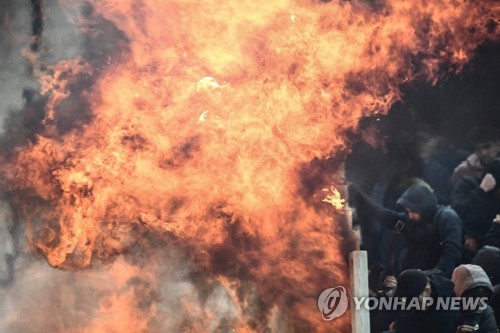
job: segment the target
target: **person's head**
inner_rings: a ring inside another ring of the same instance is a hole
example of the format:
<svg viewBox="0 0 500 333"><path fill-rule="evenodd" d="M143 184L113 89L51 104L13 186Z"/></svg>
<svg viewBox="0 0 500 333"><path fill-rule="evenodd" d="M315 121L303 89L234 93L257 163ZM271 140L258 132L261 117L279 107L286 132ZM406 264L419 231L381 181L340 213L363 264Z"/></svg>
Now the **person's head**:
<svg viewBox="0 0 500 333"><path fill-rule="evenodd" d="M396 297L405 298L407 299L407 301L413 298L418 297L421 310L426 310L429 302L424 301L431 296L432 292L432 288L430 280L427 276L422 270L416 269L409 269L402 272L397 278Z"/></svg>
<svg viewBox="0 0 500 333"><path fill-rule="evenodd" d="M485 166L485 174L488 173L492 175L495 180L496 184L495 190L499 189L500 187L500 159L496 158L498 159L493 159L490 163Z"/></svg>
<svg viewBox="0 0 500 333"><path fill-rule="evenodd" d="M496 285L500 284L500 248L488 245L481 248L476 254L471 263L479 266L484 270L490 279L492 285Z"/></svg>
<svg viewBox="0 0 500 333"><path fill-rule="evenodd" d="M412 222L420 222L428 219L437 209L437 200L430 186L424 182L420 182L420 183L410 186L402 195L398 200L397 204L404 208L409 220Z"/></svg>
<svg viewBox="0 0 500 333"><path fill-rule="evenodd" d="M476 299L481 298L489 299L493 293L493 288L490 279L484 270L480 266L470 264L462 265L455 268L452 275L452 280L454 283L454 294L459 297ZM462 309L465 310L476 310L476 308L471 308L469 309Z"/></svg>
<svg viewBox="0 0 500 333"><path fill-rule="evenodd" d="M481 164L484 166L489 164L492 160L499 156L500 150L500 144L497 142L484 142L475 145L475 151Z"/></svg>
<svg viewBox="0 0 500 333"><path fill-rule="evenodd" d="M474 145L474 149L480 163L485 166L492 162L495 158L499 156L500 152L500 137L499 132L496 128L489 126L484 126L475 128L469 133L469 141Z"/></svg>
<svg viewBox="0 0 500 333"><path fill-rule="evenodd" d="M405 210L408 217L410 221L414 222L418 222L422 220L422 218L419 212L412 210L411 208L405 207Z"/></svg>

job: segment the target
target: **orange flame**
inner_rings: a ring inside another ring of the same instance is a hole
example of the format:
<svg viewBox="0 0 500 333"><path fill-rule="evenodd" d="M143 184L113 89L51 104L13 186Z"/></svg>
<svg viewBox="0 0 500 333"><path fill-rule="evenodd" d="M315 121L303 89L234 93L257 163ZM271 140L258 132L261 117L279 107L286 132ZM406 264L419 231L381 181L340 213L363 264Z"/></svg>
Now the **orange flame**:
<svg viewBox="0 0 500 333"><path fill-rule="evenodd" d="M497 39L499 32L488 28L488 22L499 21L493 2L439 1L388 1L378 10L360 2L298 0L248 1L152 1L100 1L90 1L97 14L75 20L90 34L91 21L98 15L120 29L129 41L129 50L115 50L95 85L79 93L91 104L92 121L72 131L60 132L56 123L65 113L53 111L72 96L68 87L78 81L76 76L94 71L92 64L81 59L65 60L39 76L43 80L42 92L50 96L46 109L45 129L32 144L19 150L9 176L28 224L28 235L32 248L44 254L51 266L68 269L89 267L95 258L105 261L132 250L139 243L148 242L151 231L165 242L175 242L190 253L189 259L203 271L215 277L231 291L249 283L269 313L263 316L246 314L235 324L235 331L262 332L275 306L285 313L291 329L306 331L349 331L348 316L326 324L317 313L315 299L324 288L347 283L345 264L338 236L340 213L325 205L319 208L321 190L332 178L313 189L312 200L302 193L300 170L313 159L330 157L345 146L344 135L364 115L386 111L401 95L399 85L417 79L438 80L444 67L457 71L471 58L474 48L487 37ZM117 312L112 308L124 300L111 297L100 313L127 317L119 331L143 332L146 328L129 307ZM342 206L341 193L334 189L327 201L337 208ZM84 332L109 332L109 327L96 324ZM243 296L233 296L244 314L248 309ZM69 11L83 4L79 1L64 2ZM209 330L202 325L194 331Z"/></svg>
<svg viewBox="0 0 500 333"><path fill-rule="evenodd" d="M337 209L341 209L344 207L345 199L342 199L340 192L334 187L332 186L328 189L323 189L323 191L328 193L326 196L322 201L328 203L330 203L333 207Z"/></svg>

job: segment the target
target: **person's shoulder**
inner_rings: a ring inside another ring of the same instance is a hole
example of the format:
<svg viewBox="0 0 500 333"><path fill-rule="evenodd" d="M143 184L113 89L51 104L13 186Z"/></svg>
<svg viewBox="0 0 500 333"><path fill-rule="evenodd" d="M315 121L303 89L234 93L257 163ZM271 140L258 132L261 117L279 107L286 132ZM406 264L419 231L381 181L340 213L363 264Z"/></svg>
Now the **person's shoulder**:
<svg viewBox="0 0 500 333"><path fill-rule="evenodd" d="M460 162L453 172L453 176L458 180L464 177L474 175L480 173L484 171L484 167L481 163L476 153L474 153L470 155L466 159Z"/></svg>
<svg viewBox="0 0 500 333"><path fill-rule="evenodd" d="M479 158L478 157L476 153L472 153L465 159L460 162L455 169L455 171L460 170L466 168L476 168L480 166Z"/></svg>
<svg viewBox="0 0 500 333"><path fill-rule="evenodd" d="M478 178L472 176L468 176L461 179L457 182L455 186L455 190L465 189L468 188L473 188L478 187L480 183Z"/></svg>
<svg viewBox="0 0 500 333"><path fill-rule="evenodd" d="M452 208L449 206L439 205L436 214L441 215L445 215L443 216L450 215L457 215L456 211Z"/></svg>
<svg viewBox="0 0 500 333"><path fill-rule="evenodd" d="M487 315L491 315L489 314L493 315L494 313L494 311L492 307L488 304L487 305L486 309L483 310L483 312Z"/></svg>
<svg viewBox="0 0 500 333"><path fill-rule="evenodd" d="M443 206L439 205L436 214L436 219L437 223L445 223L449 221L457 221L459 224L461 220L459 216L454 209L448 206Z"/></svg>
<svg viewBox="0 0 500 333"><path fill-rule="evenodd" d="M427 275L430 281L432 287L436 295L436 296L443 297L449 297L453 295L454 283L449 279L445 277L440 274L434 273L429 273Z"/></svg>

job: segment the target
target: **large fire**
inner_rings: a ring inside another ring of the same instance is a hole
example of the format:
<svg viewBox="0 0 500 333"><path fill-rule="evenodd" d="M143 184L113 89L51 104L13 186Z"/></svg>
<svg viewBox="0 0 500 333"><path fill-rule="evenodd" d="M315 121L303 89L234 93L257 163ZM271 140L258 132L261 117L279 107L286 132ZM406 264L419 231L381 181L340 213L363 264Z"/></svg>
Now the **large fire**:
<svg viewBox="0 0 500 333"><path fill-rule="evenodd" d="M29 55L47 99L43 124L34 141L5 156L12 204L20 208L27 225L27 235L32 250L43 255L51 266L65 270L84 269L115 260L115 270L108 276L122 293L105 292L98 314L81 327L64 330L68 332L156 332L151 319L175 322L175 318L161 318L164 313L153 302L143 305L137 293L158 293L157 299L173 297L160 291L161 265L169 265L174 255L185 261L202 294L210 294L210 290L224 290L236 311L224 324L217 313L218 304L187 302L177 310L189 321L190 313L198 313L196 321L168 325L170 331L203 332L232 330L236 332L276 332L349 331L349 316L325 323L316 307L316 298L324 288L348 284L346 267L341 247L342 189L342 174L322 174L315 178L311 160L335 159L345 147L345 132L356 125L361 116L384 112L402 96L398 87L415 79L436 80L447 71L460 70L484 38L498 39L498 5L493 1L474 2L451 0L388 1L374 5L357 1L269 0L260 2L240 0L175 0L61 1L80 33L93 39L105 23L120 31L121 42L111 41L105 57L91 58L85 55L53 64L39 64L35 54ZM82 100L90 113L69 129L66 125L68 109L81 107ZM135 261L135 256L150 256L149 260ZM307 183L312 178L321 180L314 184Z"/></svg>

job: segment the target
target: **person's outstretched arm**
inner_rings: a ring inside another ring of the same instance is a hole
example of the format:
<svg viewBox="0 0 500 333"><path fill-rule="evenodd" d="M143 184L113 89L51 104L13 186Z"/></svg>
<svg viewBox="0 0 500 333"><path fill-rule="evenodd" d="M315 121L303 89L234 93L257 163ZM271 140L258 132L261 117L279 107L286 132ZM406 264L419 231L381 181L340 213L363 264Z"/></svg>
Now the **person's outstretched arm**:
<svg viewBox="0 0 500 333"><path fill-rule="evenodd" d="M349 188L350 202L358 211L362 211L364 215L368 215L372 217L377 221L391 229L401 230L403 228L406 221L406 214L397 212L393 210L387 209L378 204L355 186L351 185Z"/></svg>

